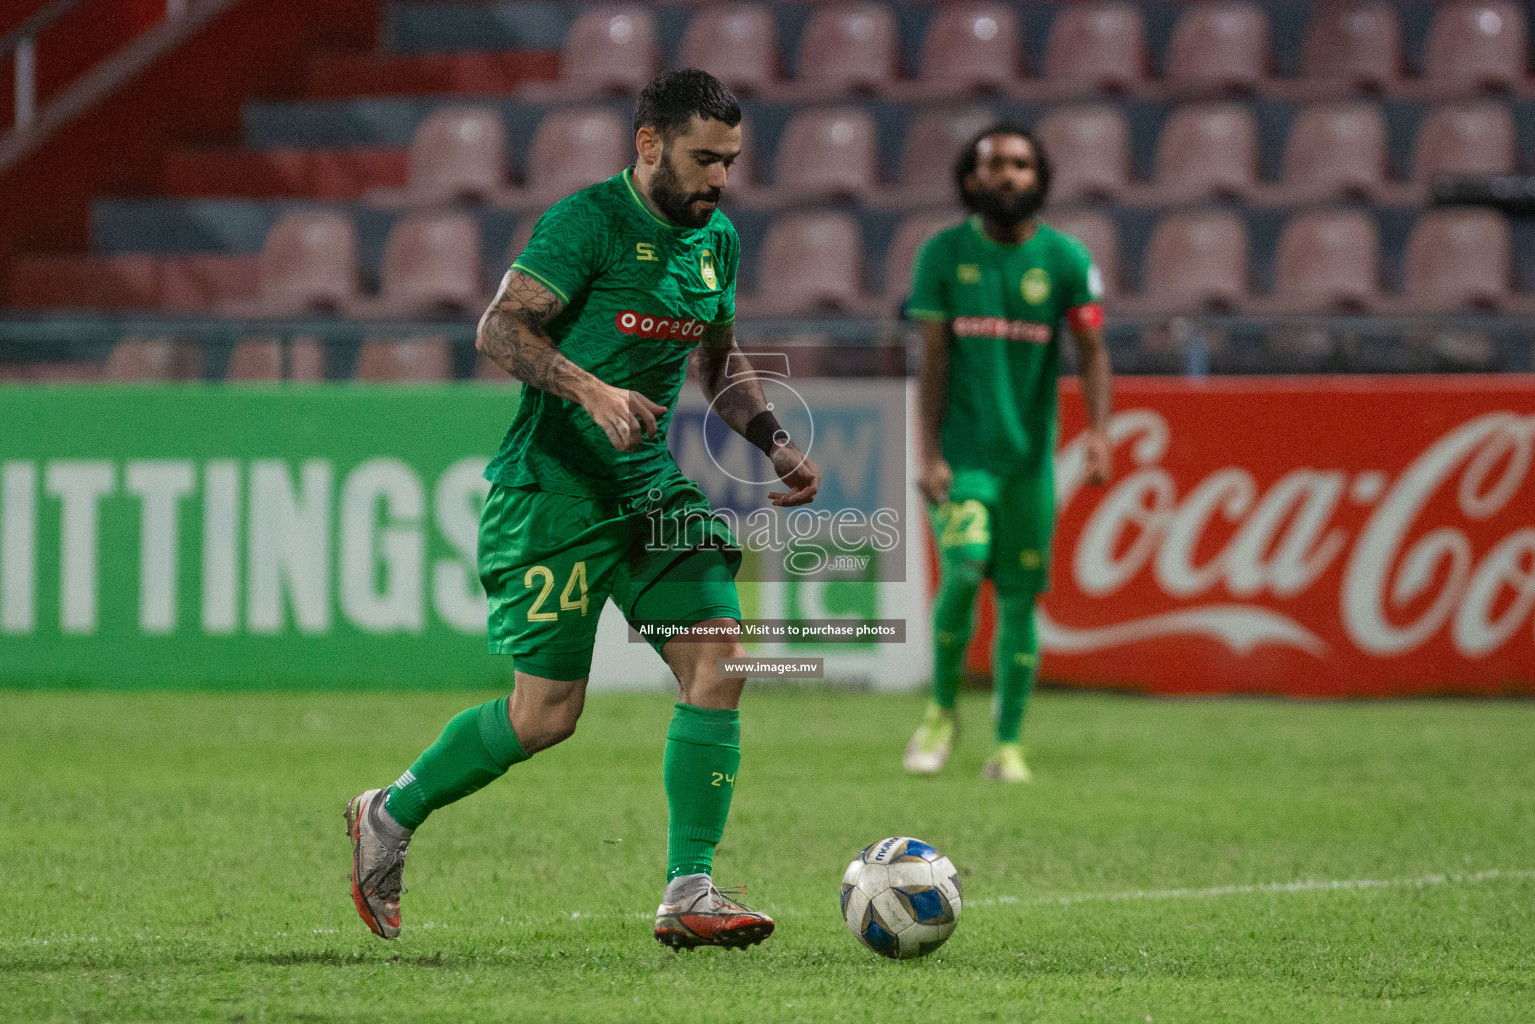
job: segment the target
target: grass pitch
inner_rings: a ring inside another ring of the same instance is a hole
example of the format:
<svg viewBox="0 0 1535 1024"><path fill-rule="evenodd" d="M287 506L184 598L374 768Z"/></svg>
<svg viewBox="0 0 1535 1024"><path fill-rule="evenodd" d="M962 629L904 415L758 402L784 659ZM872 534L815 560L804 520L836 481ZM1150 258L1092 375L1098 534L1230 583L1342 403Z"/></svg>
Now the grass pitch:
<svg viewBox="0 0 1535 1024"><path fill-rule="evenodd" d="M755 689L745 703L741 780L716 872L778 918L778 934L754 951L667 952L648 934L665 866L661 747L671 702L662 695L593 696L576 737L430 820L411 847L402 939L388 944L367 933L349 902L342 806L359 789L389 782L472 696L0 693L0 1020L13 1021L1127 1021L1532 1021L1535 1012L1535 703L1302 704L1260 701L1162 701L1047 693L1035 699L1026 733L1037 783L1007 790L980 780L988 709L975 698L961 708L968 731L946 775L934 780L903 777L898 756L921 710L920 698ZM837 913L839 874L861 845L890 834L917 834L950 855L964 873L966 904L955 938L925 961L885 962L856 945Z"/></svg>

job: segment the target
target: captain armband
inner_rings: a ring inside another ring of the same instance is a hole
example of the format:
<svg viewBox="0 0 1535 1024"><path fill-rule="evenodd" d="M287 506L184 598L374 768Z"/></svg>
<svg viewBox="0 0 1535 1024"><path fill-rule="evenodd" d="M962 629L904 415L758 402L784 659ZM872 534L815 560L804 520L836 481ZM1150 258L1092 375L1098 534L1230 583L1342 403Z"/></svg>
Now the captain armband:
<svg viewBox="0 0 1535 1024"><path fill-rule="evenodd" d="M1066 316L1068 325L1074 329L1089 329L1102 327L1104 320L1103 308L1099 303L1091 302L1072 307L1068 310Z"/></svg>

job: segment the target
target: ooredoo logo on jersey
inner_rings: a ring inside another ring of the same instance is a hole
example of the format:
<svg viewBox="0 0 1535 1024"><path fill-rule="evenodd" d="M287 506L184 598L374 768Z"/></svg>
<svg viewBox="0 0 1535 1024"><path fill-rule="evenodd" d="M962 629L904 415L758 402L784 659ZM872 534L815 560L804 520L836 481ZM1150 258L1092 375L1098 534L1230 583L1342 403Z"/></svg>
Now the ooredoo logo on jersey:
<svg viewBox="0 0 1535 1024"><path fill-rule="evenodd" d="M661 316L626 310L615 315L615 326L621 334L655 340L672 340L688 342L701 340L708 325L701 320Z"/></svg>

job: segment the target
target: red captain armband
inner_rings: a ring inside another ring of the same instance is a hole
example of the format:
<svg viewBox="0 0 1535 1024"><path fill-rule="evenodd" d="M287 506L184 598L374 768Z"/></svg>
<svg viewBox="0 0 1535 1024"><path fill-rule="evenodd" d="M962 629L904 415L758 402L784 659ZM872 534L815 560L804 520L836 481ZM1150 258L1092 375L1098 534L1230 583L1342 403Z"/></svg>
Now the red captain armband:
<svg viewBox="0 0 1535 1024"><path fill-rule="evenodd" d="M1089 329L1102 327L1104 320L1103 307L1097 303L1087 303L1070 308L1066 314L1066 319L1069 326L1075 329Z"/></svg>

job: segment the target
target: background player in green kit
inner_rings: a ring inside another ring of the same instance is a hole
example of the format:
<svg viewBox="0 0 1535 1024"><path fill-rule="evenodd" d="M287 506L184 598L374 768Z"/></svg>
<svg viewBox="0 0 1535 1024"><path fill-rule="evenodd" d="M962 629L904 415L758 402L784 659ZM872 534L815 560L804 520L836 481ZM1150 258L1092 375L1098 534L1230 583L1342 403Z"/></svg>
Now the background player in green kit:
<svg viewBox="0 0 1535 1024"><path fill-rule="evenodd" d="M543 216L480 324L476 347L525 384L522 404L486 476L493 483L482 514L478 567L489 598L490 649L515 658L513 693L460 713L391 788L368 790L350 802L346 815L354 849L352 896L365 923L384 939L399 934L402 871L409 838L431 811L480 789L526 758L571 736L582 710L599 614L610 596L632 624L662 625L688 635L652 639L679 682L680 696L666 738L663 772L669 812L667 885L656 919L655 937L671 947L752 945L771 934L773 921L720 892L711 881L713 849L721 837L740 767L738 705L745 679L719 675L718 659L743 656L734 576L741 554L727 528L709 517L708 499L680 471L667 448L667 431L690 357L716 414L763 450L788 490L768 496L781 507L809 503L818 489L819 471L782 432L735 344L733 322L739 243L734 227L716 207L741 144L740 107L720 82L698 70L663 73L643 90L634 116L638 159L631 169L560 201Z"/></svg>
<svg viewBox="0 0 1535 1024"><path fill-rule="evenodd" d="M934 608L934 698L902 761L909 771L934 774L948 759L957 730L955 711L965 649L971 637L975 599L984 576L995 581L999 613L993 662L996 749L984 767L986 778L1021 783L1031 778L1019 741L1025 708L1038 668L1035 597L1047 588L1054 509L1053 457L1056 446L1060 324L1065 321L1078 348L1089 426L1085 443L1088 481L1105 483L1112 465L1105 432L1111 409L1110 364L1102 332L1101 277L1082 243L1034 218L1049 190L1049 163L1037 140L1024 128L1002 123L978 135L955 162L956 186L972 217L932 237L917 256L908 315L923 322L924 359L919 378L919 487L929 503L942 576Z"/></svg>

